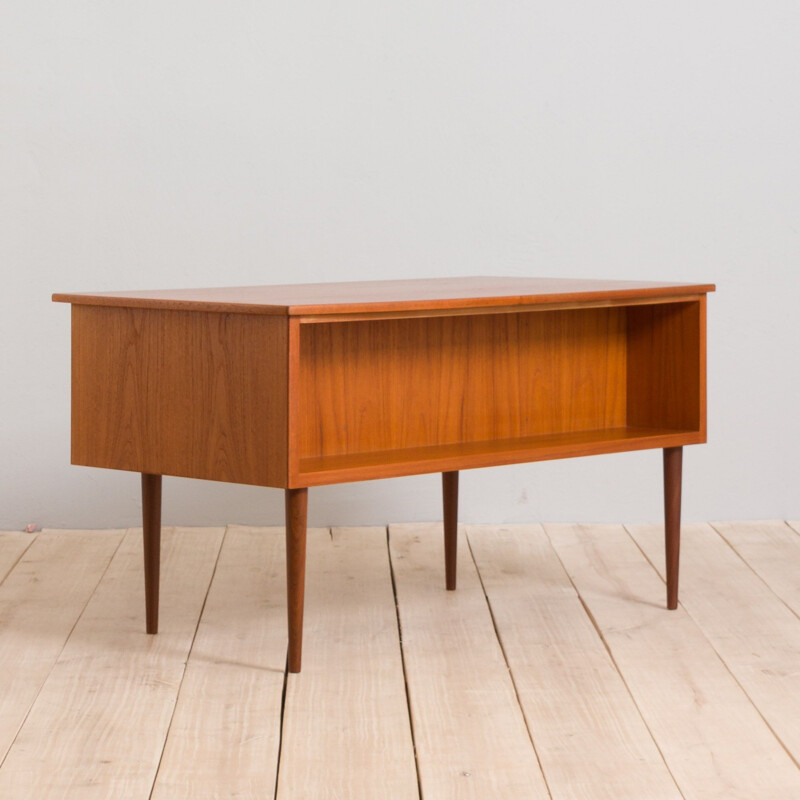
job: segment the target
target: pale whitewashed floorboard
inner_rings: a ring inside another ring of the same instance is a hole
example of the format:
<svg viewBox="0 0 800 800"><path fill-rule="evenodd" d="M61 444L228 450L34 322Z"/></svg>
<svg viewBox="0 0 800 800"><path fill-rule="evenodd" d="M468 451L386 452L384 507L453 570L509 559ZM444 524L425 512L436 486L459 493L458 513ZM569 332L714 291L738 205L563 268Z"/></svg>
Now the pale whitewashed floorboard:
<svg viewBox="0 0 800 800"><path fill-rule="evenodd" d="M166 529L163 536L161 618L159 635L150 637L144 632L141 530L128 531L45 683L0 772L0 798L35 798L39 800L99 798L147 798L152 788L185 665L222 538L222 529ZM82 567L73 555L64 554L52 564L64 573ZM68 544L70 536L54 534L53 538ZM116 545L113 535L107 535L111 546ZM52 605L60 604L56 594Z"/></svg>
<svg viewBox="0 0 800 800"><path fill-rule="evenodd" d="M411 800L419 797L387 547L385 528L309 529L306 576L305 625L302 673L288 675L277 796L279 800L372 800L376 798Z"/></svg>
<svg viewBox="0 0 800 800"><path fill-rule="evenodd" d="M749 566L796 615L800 616L800 536L794 528L782 521L712 523L712 525L746 562ZM795 661L795 669L800 667Z"/></svg>
<svg viewBox="0 0 800 800"><path fill-rule="evenodd" d="M558 554L604 638L684 797L747 800L755 798L800 798L800 772L690 616L682 608L669 612L665 610L665 585L621 525L547 525L546 529Z"/></svg>
<svg viewBox="0 0 800 800"><path fill-rule="evenodd" d="M789 521L786 523L796 531L794 532L796 532L800 533L800 520L796 521Z"/></svg>
<svg viewBox="0 0 800 800"><path fill-rule="evenodd" d="M541 525L496 526L466 526L469 541L534 742L554 800L562 798L589 800L673 800L682 797L606 648L555 553Z"/></svg>
<svg viewBox="0 0 800 800"><path fill-rule="evenodd" d="M4 580L7 575L16 564L28 548L37 538L37 534L32 534L10 531L0 531L0 584Z"/></svg>
<svg viewBox="0 0 800 800"><path fill-rule="evenodd" d="M445 592L441 525L392 526L390 554L385 529L310 530L303 673L288 677L283 707L286 637L283 529L228 528L223 542L223 529L164 529L161 634L145 635L141 531L0 533L0 747L0 799L165 800L274 797L277 780L280 800L343 798L547 799L539 757L554 800L696 798L700 800L798 800L800 772L777 736L794 752L800 655L800 533L784 522L728 523L684 528L681 609L667 613L663 580L622 526L547 526L548 540L540 527L469 526L474 556L461 532L458 591ZM660 527L630 529L659 571L664 561ZM665 762L682 794L677 794L661 761ZM398 608L389 564L394 566ZM402 620L404 663L397 613Z"/></svg>
<svg viewBox="0 0 800 800"><path fill-rule="evenodd" d="M5 757L39 692L57 660L75 624L99 582L122 538L122 533L105 531L83 532L62 531L57 533L44 532L21 554L18 539L11 537L7 563L13 559L16 563L0 586L0 763ZM0 785L7 768L0 769ZM0 545L4 546L10 542L4 537ZM1 793L0 797L13 797Z"/></svg>
<svg viewBox="0 0 800 800"><path fill-rule="evenodd" d="M243 800L261 800L274 796L281 728L281 709L287 649L284 528L228 527L185 674L152 797L156 800L208 800L228 797Z"/></svg>
<svg viewBox="0 0 800 800"><path fill-rule="evenodd" d="M462 529L459 533L458 589L454 592L445 591L441 524L390 525L390 551L395 579L410 702L423 798L429 800L461 799L524 800L549 796L495 631L486 600Z"/></svg>
<svg viewBox="0 0 800 800"><path fill-rule="evenodd" d="M800 620L747 565L710 525L683 525L680 589L681 603L700 628L772 729L796 760L800 762ZM630 525L628 530L650 560L663 575L663 525ZM800 561L794 559L795 579Z"/></svg>

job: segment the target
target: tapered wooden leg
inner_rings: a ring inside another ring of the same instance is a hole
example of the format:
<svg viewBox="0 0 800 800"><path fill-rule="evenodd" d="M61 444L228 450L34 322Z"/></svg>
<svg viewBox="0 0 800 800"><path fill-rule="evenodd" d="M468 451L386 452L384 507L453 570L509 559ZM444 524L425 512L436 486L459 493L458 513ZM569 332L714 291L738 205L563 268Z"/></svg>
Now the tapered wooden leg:
<svg viewBox="0 0 800 800"><path fill-rule="evenodd" d="M285 489L286 519L286 543L288 630L288 670L292 673L299 673L301 669L306 548L307 510L307 488Z"/></svg>
<svg viewBox="0 0 800 800"><path fill-rule="evenodd" d="M143 533L144 567L146 612L146 630L149 635L158 633L160 565L162 475L141 473L142 491Z"/></svg>
<svg viewBox="0 0 800 800"><path fill-rule="evenodd" d="M457 530L458 508L458 483L459 475L458 471L442 472L445 562L446 584L446 590L456 590L457 561Z"/></svg>
<svg viewBox="0 0 800 800"><path fill-rule="evenodd" d="M682 447L664 448L664 477L665 523L666 573L667 589L667 609L676 609L678 604L681 510L682 468Z"/></svg>

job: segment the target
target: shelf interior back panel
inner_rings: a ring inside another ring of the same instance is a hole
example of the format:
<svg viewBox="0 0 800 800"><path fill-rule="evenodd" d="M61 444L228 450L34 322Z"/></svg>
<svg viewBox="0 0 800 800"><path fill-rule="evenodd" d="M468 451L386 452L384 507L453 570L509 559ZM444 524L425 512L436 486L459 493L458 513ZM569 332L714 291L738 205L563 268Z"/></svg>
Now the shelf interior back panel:
<svg viewBox="0 0 800 800"><path fill-rule="evenodd" d="M299 455L301 459L475 442L524 439L529 437L625 427L627 423L627 311L625 307L323 323L301 326L300 351Z"/></svg>

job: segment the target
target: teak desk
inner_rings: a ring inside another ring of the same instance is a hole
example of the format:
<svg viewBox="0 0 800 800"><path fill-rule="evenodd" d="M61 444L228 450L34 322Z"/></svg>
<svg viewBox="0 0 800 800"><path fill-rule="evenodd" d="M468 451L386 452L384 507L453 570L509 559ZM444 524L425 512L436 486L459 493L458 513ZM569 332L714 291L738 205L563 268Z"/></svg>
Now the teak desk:
<svg viewBox="0 0 800 800"><path fill-rule="evenodd" d="M443 477L446 588L455 589L458 469L663 447L668 608L677 606L682 446L706 441L706 296L715 286L608 281L489 277L91 294L56 294L53 300L72 303L72 464L141 472L142 484L147 632L157 633L162 474L281 488L285 489L290 672L301 667L307 492L311 486L441 471Z"/></svg>

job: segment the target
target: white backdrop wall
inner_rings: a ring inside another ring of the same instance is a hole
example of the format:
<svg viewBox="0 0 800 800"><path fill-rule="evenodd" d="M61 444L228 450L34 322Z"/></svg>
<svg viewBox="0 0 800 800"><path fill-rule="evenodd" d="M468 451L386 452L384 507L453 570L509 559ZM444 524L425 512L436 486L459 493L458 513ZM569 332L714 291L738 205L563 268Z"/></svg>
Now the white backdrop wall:
<svg viewBox="0 0 800 800"><path fill-rule="evenodd" d="M440 0L301 2L49 2L1 0L0 13L0 528L25 525L104 527L138 524L138 476L69 466L69 310L48 300L51 292L482 274L715 281L719 289L709 303L709 445L686 450L685 518L800 517L800 274L800 5L794 0L687 2L444 2ZM660 453L649 452L473 471L462 474L463 521L646 520L661 514ZM433 475L316 489L310 496L311 523L361 524L440 518L439 479ZM283 494L276 490L166 479L164 517L168 524L281 523Z"/></svg>

